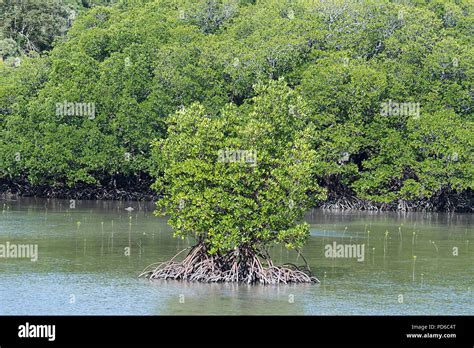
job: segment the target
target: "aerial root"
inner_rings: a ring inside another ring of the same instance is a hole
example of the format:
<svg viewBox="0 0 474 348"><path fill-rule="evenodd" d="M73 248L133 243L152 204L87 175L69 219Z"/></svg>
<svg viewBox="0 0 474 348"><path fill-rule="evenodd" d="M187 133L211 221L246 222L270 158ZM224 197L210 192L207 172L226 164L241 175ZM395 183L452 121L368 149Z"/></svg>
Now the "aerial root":
<svg viewBox="0 0 474 348"><path fill-rule="evenodd" d="M291 264L287 264L282 266L274 266L271 260L268 256L258 255L254 251L247 249L242 249L222 255L211 255L206 252L206 248L203 244L199 244L192 248L182 262L175 261L176 257L185 250L179 253L169 261L161 263L157 266L151 265L142 272L139 276L151 279L167 279L184 280L204 282L242 282L250 284L257 283L264 284L315 283L319 283L318 279L311 275L310 270L303 269Z"/></svg>

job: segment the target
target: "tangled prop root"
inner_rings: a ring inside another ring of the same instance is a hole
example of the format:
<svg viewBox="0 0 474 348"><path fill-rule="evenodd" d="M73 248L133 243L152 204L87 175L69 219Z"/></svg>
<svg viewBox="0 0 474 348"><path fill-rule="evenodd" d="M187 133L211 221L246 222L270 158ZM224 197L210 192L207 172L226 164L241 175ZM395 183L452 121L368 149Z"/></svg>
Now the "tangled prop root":
<svg viewBox="0 0 474 348"><path fill-rule="evenodd" d="M318 279L312 276L308 269L303 269L291 264L287 264L279 267L274 265L268 256L258 255L254 251L247 249L243 249L222 255L211 255L206 252L206 247L202 244L198 244L192 248L184 260L180 262L174 261L176 257L188 249L183 250L169 261L161 263L158 266L150 265L138 276L150 279L166 279L185 280L205 282L244 282L249 284L258 283L264 284L293 283L319 283Z"/></svg>

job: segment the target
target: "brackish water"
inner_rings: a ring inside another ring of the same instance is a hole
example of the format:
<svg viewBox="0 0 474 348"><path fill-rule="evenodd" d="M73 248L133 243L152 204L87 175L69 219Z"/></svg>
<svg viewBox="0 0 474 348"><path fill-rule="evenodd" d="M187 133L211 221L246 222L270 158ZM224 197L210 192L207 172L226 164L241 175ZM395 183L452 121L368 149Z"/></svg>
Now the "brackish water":
<svg viewBox="0 0 474 348"><path fill-rule="evenodd" d="M76 201L72 209L70 200L23 199L0 201L0 244L38 244L38 261L25 258L0 258L0 315L151 315L168 314L325 315L474 315L474 217L470 214L336 212L309 211L305 220L311 224L311 236L303 252L313 272L322 282L317 285L284 285L272 286L225 284L203 284L172 281L150 281L136 278L148 264L166 260L191 244L191 240L174 239L165 219L153 216L153 203L88 201ZM326 257L325 247L334 243L364 245L363 260L349 257ZM295 252L276 247L271 251L275 263L304 263ZM132 212L125 211L125 207L134 207Z"/></svg>

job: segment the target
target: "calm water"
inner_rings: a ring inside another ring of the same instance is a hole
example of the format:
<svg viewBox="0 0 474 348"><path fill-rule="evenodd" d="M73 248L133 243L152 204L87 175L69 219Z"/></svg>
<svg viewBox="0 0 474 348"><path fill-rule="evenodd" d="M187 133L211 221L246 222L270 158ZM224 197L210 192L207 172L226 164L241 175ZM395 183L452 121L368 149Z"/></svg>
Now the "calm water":
<svg viewBox="0 0 474 348"><path fill-rule="evenodd" d="M167 260L193 242L174 239L165 219L153 216L153 203L77 201L72 209L68 200L21 199L16 201L6 200L0 201L0 244L38 244L38 260L11 258L0 258L0 315L122 315L191 314L238 314L365 315L432 314L437 315L474 314L474 242L473 215L462 214L326 212L315 210L308 213L306 219L311 225L311 236L303 252L314 273L322 282L317 285L252 286L231 284L203 284L169 281L150 281L136 278L138 274L150 263ZM364 245L363 261L347 257L325 257L325 247L334 243ZM271 252L276 263L290 262L302 264L296 253L277 247ZM124 209L130 206L135 209L130 213Z"/></svg>

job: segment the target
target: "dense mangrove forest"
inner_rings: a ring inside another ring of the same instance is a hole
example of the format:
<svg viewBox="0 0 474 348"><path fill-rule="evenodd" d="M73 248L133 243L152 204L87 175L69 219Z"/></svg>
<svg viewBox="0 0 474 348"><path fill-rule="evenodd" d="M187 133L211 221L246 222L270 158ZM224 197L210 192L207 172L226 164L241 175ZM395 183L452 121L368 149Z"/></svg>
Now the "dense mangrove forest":
<svg viewBox="0 0 474 348"><path fill-rule="evenodd" d="M473 164L473 91L472 2L467 0L403 1L373 0L362 1L236 0L117 0L45 0L2 0L0 6L0 193L52 198L157 200L165 195L165 187L151 189L153 182L164 179L166 168L160 165L161 148L153 144L170 140L175 127L199 138L208 121L212 130L228 119L245 120L249 138L254 123L257 128L265 114L272 119L273 138L281 142L277 147L288 154L301 139L310 158L304 170L309 182L310 206L337 209L448 211L472 212ZM224 144L212 150L216 159L218 150L227 146L247 146L241 150L256 151L256 169L261 164L259 155L266 156L264 149L245 142ZM191 161L187 170L198 167ZM280 199L290 199L287 191Z"/></svg>

